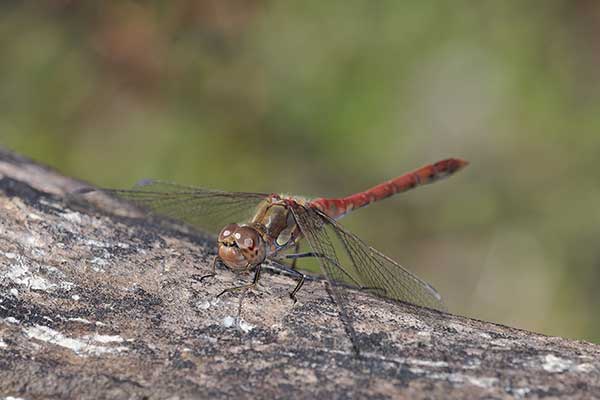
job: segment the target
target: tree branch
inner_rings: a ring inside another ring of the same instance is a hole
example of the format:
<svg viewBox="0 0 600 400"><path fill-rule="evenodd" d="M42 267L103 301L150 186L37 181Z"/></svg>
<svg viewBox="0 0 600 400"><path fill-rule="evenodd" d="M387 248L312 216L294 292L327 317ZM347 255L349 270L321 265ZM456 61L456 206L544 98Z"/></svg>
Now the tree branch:
<svg viewBox="0 0 600 400"><path fill-rule="evenodd" d="M216 277L200 282L195 277L208 274L214 245L208 238L144 219L133 219L121 203L105 199L104 209L66 195L84 184L0 148L0 394L25 398L54 397L132 399L261 397L322 398L370 397L443 398L560 397L589 398L600 393L600 346L543 335L384 300L359 292L349 291L354 321L364 355L356 359L332 301L320 281L306 282L295 305L287 295L296 283L291 277L264 273L258 289L245 296L240 327L235 327L238 299L235 294L214 300L222 290L252 278L220 269Z"/></svg>

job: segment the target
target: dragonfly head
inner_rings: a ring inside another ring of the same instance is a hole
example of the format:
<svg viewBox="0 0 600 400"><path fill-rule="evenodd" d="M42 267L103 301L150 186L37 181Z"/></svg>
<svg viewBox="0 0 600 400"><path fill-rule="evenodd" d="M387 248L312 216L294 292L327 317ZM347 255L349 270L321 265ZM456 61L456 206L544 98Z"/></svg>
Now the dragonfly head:
<svg viewBox="0 0 600 400"><path fill-rule="evenodd" d="M230 268L234 270L243 270L259 264L265 260L266 256L266 245L260 233L255 229L249 226L241 226L237 224L229 224L222 229L218 237L218 253L223 262Z"/></svg>

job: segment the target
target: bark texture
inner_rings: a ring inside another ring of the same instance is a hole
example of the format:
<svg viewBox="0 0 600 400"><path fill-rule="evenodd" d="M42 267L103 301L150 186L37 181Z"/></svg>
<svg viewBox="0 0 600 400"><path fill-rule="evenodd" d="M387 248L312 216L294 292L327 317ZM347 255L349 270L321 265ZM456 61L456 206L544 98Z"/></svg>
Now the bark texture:
<svg viewBox="0 0 600 400"><path fill-rule="evenodd" d="M294 305L287 296L296 282L286 276L264 273L259 289L245 296L240 327L234 325L239 300L234 294L215 301L215 294L251 278L220 269L216 277L200 283L197 278L207 273L215 247L210 239L145 219L137 219L120 202L107 200L95 205L67 195L84 184L0 148L0 396L28 399L38 398L119 399L268 398L590 398L600 396L600 345L548 336L384 300L351 290L348 296L355 307L353 316L364 356L356 358L334 306L322 282L308 282L298 296L299 302Z"/></svg>

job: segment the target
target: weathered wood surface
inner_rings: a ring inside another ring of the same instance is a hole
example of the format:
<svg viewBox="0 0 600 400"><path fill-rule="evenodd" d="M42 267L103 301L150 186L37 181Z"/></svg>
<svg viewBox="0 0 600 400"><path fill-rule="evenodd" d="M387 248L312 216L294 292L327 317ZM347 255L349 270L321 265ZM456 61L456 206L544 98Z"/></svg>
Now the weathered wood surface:
<svg viewBox="0 0 600 400"><path fill-rule="evenodd" d="M350 293L364 356L357 360L337 315L337 311L321 282L307 283L299 295L299 302L293 305L287 295L295 282L284 276L264 274L260 288L244 299L242 331L230 326L238 305L235 295L215 301L216 293L249 277L240 277L224 270L207 282L200 283L194 278L207 272L214 249L208 240L165 228L151 221L111 215L83 202L74 202L65 195L83 184L0 149L0 395L29 399L45 398L114 399L258 398L592 398L600 396L600 345L538 334L402 304L394 304L357 292Z"/></svg>

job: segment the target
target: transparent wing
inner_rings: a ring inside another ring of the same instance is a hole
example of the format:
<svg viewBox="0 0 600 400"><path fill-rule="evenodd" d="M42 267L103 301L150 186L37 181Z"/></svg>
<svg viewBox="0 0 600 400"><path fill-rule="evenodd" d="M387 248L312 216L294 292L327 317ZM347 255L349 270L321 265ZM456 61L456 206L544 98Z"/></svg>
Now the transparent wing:
<svg viewBox="0 0 600 400"><path fill-rule="evenodd" d="M298 226L314 252L319 254L318 260L321 265L324 274L328 282L334 299L339 308L340 317L349 336L353 345L354 350L359 354L359 349L357 340L357 336L352 324L351 317L348 313L347 301L345 293L342 288L336 283L349 281L359 286L359 283L353 280L340 264L336 255L335 248L330 239L326 227L326 221L321 218L316 209L305 207L297 204L290 208Z"/></svg>
<svg viewBox="0 0 600 400"><path fill-rule="evenodd" d="M133 203L152 214L164 216L187 223L204 231L216 234L228 223L236 223L248 221L252 216L258 204L268 196L267 194L238 192L227 192L180 185L173 183L155 180L144 180L137 183L133 190L103 189L99 191L114 195ZM85 190L81 193L92 191Z"/></svg>
<svg viewBox="0 0 600 400"><path fill-rule="evenodd" d="M325 273L337 281L346 282L371 291L377 295L388 298L440 310L447 310L440 295L433 287L410 272L393 260L365 243L355 235L345 229L337 222L318 209L308 208L306 215L301 217L300 225L304 225L306 229L301 229L314 251L334 257L336 261L335 263L320 260ZM335 236L339 240L347 258L340 262L340 258L336 256L328 236ZM320 245L316 242L323 239L326 234L328 245ZM306 230L312 232L306 234Z"/></svg>

